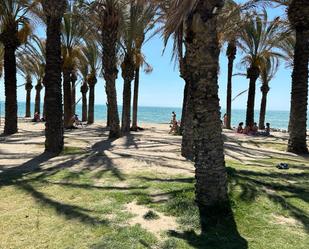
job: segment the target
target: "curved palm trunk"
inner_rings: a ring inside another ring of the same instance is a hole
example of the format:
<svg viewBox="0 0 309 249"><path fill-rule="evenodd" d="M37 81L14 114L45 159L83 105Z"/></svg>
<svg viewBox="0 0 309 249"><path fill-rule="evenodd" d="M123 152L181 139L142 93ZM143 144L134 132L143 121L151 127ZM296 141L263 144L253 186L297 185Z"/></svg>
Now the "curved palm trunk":
<svg viewBox="0 0 309 249"><path fill-rule="evenodd" d="M256 82L258 78L260 73L259 68L253 66L249 68L247 72L247 78L251 79L250 80L249 85L248 97L247 104L246 121L246 125L253 125L254 123L254 116L255 98L256 86Z"/></svg>
<svg viewBox="0 0 309 249"><path fill-rule="evenodd" d="M268 82L264 82L261 88L262 96L260 111L259 124L259 129L265 130L265 119L266 113L267 99L267 95L269 91L269 89Z"/></svg>
<svg viewBox="0 0 309 249"><path fill-rule="evenodd" d="M85 122L88 120L88 115L87 111L88 113L87 98L87 93L89 89L86 81L85 80L82 86L81 85L82 101L82 121Z"/></svg>
<svg viewBox="0 0 309 249"><path fill-rule="evenodd" d="M45 151L59 154L62 150L64 145L63 114L62 104L61 81L62 66L61 57L61 51L60 26L65 7L65 1L58 0L51 3L48 1L43 1L43 6L47 19L47 29L46 52L46 64L44 81L45 87L46 122L45 137L46 137L45 144ZM59 11L56 15L49 14L51 10ZM57 10L55 10L55 6L57 6Z"/></svg>
<svg viewBox="0 0 309 249"><path fill-rule="evenodd" d="M72 118L73 113L72 112L72 95L70 71L65 69L64 71L63 69L63 84L64 102L64 127L66 128L70 128L70 121Z"/></svg>
<svg viewBox="0 0 309 249"><path fill-rule="evenodd" d="M291 109L290 114L289 130L290 136L288 144L288 151L291 152L301 154L308 153L307 142L306 144L307 132L307 114L308 92L308 70L309 48L309 31L296 30L296 41L294 57L294 67L292 75Z"/></svg>
<svg viewBox="0 0 309 249"><path fill-rule="evenodd" d="M36 92L35 101L35 112L39 113L40 115L41 111L40 113L41 103L41 95L42 85L40 81L38 81L36 86L35 87Z"/></svg>
<svg viewBox="0 0 309 249"><path fill-rule="evenodd" d="M132 122L132 126L131 130L136 131L138 130L137 116L138 114L138 103L139 87L140 69L139 67L135 69L134 87L133 102L133 107Z"/></svg>
<svg viewBox="0 0 309 249"><path fill-rule="evenodd" d="M232 42L229 42L227 50L228 64L228 72L227 91L226 111L227 116L226 127L224 128L228 129L231 129L231 125L232 105L232 82L233 68L234 62L236 55L237 50L236 46L235 41L230 41Z"/></svg>
<svg viewBox="0 0 309 249"><path fill-rule="evenodd" d="M126 134L130 132L130 127L131 119L130 121L131 115L131 83L134 78L134 65L133 58L129 55L127 54L122 65L122 76L124 80L123 97L122 121L122 125L121 130L123 134Z"/></svg>
<svg viewBox="0 0 309 249"><path fill-rule="evenodd" d="M15 53L17 46L12 46L4 44L4 70L5 78L4 76L5 94L5 118L4 135L10 135L15 133L18 131L17 124L17 90L16 67L16 57Z"/></svg>
<svg viewBox="0 0 309 249"><path fill-rule="evenodd" d="M88 109L89 107L88 112L88 124L93 124L94 122L94 111L95 95L95 85L93 84L89 84L89 102Z"/></svg>
<svg viewBox="0 0 309 249"><path fill-rule="evenodd" d="M215 219L209 214L211 213L219 219L223 218L219 211L224 213L228 212L227 177L224 158L222 131L220 117L220 110L218 94L219 47L217 32L217 16L212 14L215 8L217 10L221 8L224 2L220 0L216 1L204 1L200 0L193 15L193 22L195 26L192 30L192 38L187 47L187 61L188 69L192 78L191 85L191 92L193 107L193 127L195 154L196 200L199 208L202 232L206 232L209 228L208 223L210 218Z"/></svg>

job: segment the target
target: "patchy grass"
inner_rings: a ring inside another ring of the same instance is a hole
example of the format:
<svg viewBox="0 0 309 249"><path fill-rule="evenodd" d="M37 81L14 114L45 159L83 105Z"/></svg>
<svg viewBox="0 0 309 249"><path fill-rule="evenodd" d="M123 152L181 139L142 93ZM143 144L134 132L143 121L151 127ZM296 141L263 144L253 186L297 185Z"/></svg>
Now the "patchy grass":
<svg viewBox="0 0 309 249"><path fill-rule="evenodd" d="M240 163L236 161L227 161L229 185L230 204L234 215L222 217L222 221L214 225L208 235L200 236L199 213L194 201L194 178L189 175L170 175L147 171L122 175L109 169L95 170L85 169L78 172L66 169L43 170L27 174L13 173L0 177L0 214L0 231L1 235L0 248L102 248L106 249L139 248L184 249L196 248L211 249L246 249L306 249L309 243L308 233L309 229L309 208L308 201L309 163L307 158L285 156L284 159L272 156L268 158L250 161L250 165ZM180 229L165 232L159 237L138 225L130 226L128 220L134 216L125 209L125 205L135 200L139 205L144 205L156 211L146 216L154 218L157 211L176 218ZM285 171L278 170L275 165L282 161L290 163L290 169ZM79 148L71 147L64 150L66 155L83 153Z"/></svg>
<svg viewBox="0 0 309 249"><path fill-rule="evenodd" d="M83 148L79 147L67 146L65 146L61 154L62 155L73 155L86 153L86 152Z"/></svg>

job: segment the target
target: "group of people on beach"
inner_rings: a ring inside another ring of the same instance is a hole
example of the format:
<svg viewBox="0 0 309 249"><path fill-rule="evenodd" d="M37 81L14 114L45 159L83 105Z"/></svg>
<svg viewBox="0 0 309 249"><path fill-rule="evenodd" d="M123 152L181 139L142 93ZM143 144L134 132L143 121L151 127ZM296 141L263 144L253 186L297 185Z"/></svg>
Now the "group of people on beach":
<svg viewBox="0 0 309 249"><path fill-rule="evenodd" d="M80 121L77 114L74 114L70 120L70 123L68 129L77 129L77 126L83 126L82 123L82 121ZM33 119L30 121L35 122L44 122L45 120L45 119L43 116L41 119L40 114L41 113L35 112Z"/></svg>
<svg viewBox="0 0 309 249"><path fill-rule="evenodd" d="M260 135L261 136L270 136L270 123L266 123L266 125L265 130L261 131L259 131L259 129L256 122L255 122L252 124L246 125L244 128L244 123L242 122L240 122L236 130L236 131L238 134L242 134L256 136ZM223 118L223 127L227 127L227 114L225 114Z"/></svg>
<svg viewBox="0 0 309 249"><path fill-rule="evenodd" d="M176 116L176 114L173 110L172 115L172 117L170 123L170 129L171 127L169 134L173 134L175 135L180 133L180 121L177 121Z"/></svg>

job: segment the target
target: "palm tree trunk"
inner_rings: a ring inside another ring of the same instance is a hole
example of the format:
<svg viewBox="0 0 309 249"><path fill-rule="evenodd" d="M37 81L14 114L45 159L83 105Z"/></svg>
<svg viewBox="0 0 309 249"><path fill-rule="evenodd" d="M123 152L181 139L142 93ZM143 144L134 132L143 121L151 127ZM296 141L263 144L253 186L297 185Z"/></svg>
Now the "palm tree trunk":
<svg viewBox="0 0 309 249"><path fill-rule="evenodd" d="M138 129L137 119L138 111L138 101L139 89L140 67L137 67L135 70L134 87L133 104L132 124L132 128L130 128L134 131L137 131Z"/></svg>
<svg viewBox="0 0 309 249"><path fill-rule="evenodd" d="M16 46L6 46L5 44L4 51L4 70L5 78L4 76L5 94L5 118L4 135L10 135L15 133L18 131L17 124L17 90L16 67L16 54L15 56Z"/></svg>
<svg viewBox="0 0 309 249"><path fill-rule="evenodd" d="M45 87L46 122L45 137L46 137L45 144L45 151L58 154L63 150L64 142L63 117L61 84L62 65L61 54L61 43L60 34L61 36L60 26L66 3L66 1L61 0L52 2L48 1L43 1L43 6L47 19L47 29L46 52L46 64L44 81ZM57 15L50 14L51 11L57 12ZM58 6L56 11L54 6Z"/></svg>
<svg viewBox="0 0 309 249"><path fill-rule="evenodd" d="M64 98L64 127L66 128L70 128L70 122L72 118L73 113L72 112L72 95L71 82L70 71L65 69L63 71L63 84L64 90L63 88Z"/></svg>
<svg viewBox="0 0 309 249"><path fill-rule="evenodd" d="M36 112L40 114L41 96L42 85L40 81L38 81L36 86L35 87L36 92L35 101L35 114Z"/></svg>
<svg viewBox="0 0 309 249"><path fill-rule="evenodd" d="M246 125L253 125L254 123L254 116L255 98L256 86L256 82L259 76L260 70L259 72L259 68L253 66L248 69L247 76L250 80L249 85L248 97L247 104L246 121Z"/></svg>
<svg viewBox="0 0 309 249"><path fill-rule="evenodd" d="M75 71L74 70L71 74L72 92L72 114L75 114L76 112L76 86L77 76Z"/></svg>
<svg viewBox="0 0 309 249"><path fill-rule="evenodd" d="M89 97L88 114L88 122L86 123L90 124L93 124L94 122L94 111L95 95L95 85L89 85Z"/></svg>
<svg viewBox="0 0 309 249"><path fill-rule="evenodd" d="M25 117L27 118L31 117L31 90L27 90L26 93L26 112Z"/></svg>
<svg viewBox="0 0 309 249"><path fill-rule="evenodd" d="M265 128L265 119L266 113L267 99L267 95L269 91L268 82L265 83L264 82L261 88L262 96L260 111L259 124L259 129L264 130Z"/></svg>
<svg viewBox="0 0 309 249"><path fill-rule="evenodd" d="M217 16L212 14L214 10L218 10L222 7L224 2L220 0L216 1L204 1L200 0L193 15L195 27L192 31L192 38L186 50L187 55L186 62L192 79L191 84L191 92L193 107L193 127L195 154L196 200L200 213L201 224L202 232L205 233L209 228L208 224L210 217L210 213L220 220L223 216L218 209L224 213L228 212L227 177L224 158L222 131L220 117L220 110L218 94L219 47L217 32Z"/></svg>
<svg viewBox="0 0 309 249"><path fill-rule="evenodd" d="M87 93L89 89L86 81L85 80L82 86L81 85L82 101L82 121L85 122L88 120L88 115L87 111L88 113L87 98Z"/></svg>
<svg viewBox="0 0 309 249"><path fill-rule="evenodd" d="M106 92L108 105L109 127L110 128L109 137L113 139L118 138L121 136L120 128L120 124L118 110L117 101L117 97L115 84L118 72L117 65L117 50L118 24L111 30L103 28L102 31L103 56L102 62L104 71L103 75L106 82Z"/></svg>
<svg viewBox="0 0 309 249"><path fill-rule="evenodd" d="M180 133L183 135L184 128L185 124L186 114L186 110L188 93L188 89L189 87L187 83L185 82L184 92L183 96L182 113L181 118Z"/></svg>
<svg viewBox="0 0 309 249"><path fill-rule="evenodd" d="M307 132L307 115L308 93L308 70L309 48L309 31L304 31L296 29L296 40L294 56L294 67L292 75L291 107L290 116L289 130L290 136L288 144L288 151L294 153L301 154L308 153L307 142L306 144Z"/></svg>
<svg viewBox="0 0 309 249"><path fill-rule="evenodd" d="M226 127L224 128L228 129L231 129L231 125L232 107L232 82L233 68L234 62L236 55L237 50L236 46L235 41L230 41L232 42L229 42L227 50L228 62L228 73L227 92L226 111L227 116Z"/></svg>
<svg viewBox="0 0 309 249"><path fill-rule="evenodd" d="M126 134L130 132L130 127L131 119L130 121L131 115L131 83L134 78L134 72L135 72L134 68L134 64L132 56L130 54L126 54L126 55L122 64L122 76L124 80L123 97L122 121L122 125L121 130L123 134Z"/></svg>
<svg viewBox="0 0 309 249"><path fill-rule="evenodd" d="M194 156L194 148L193 127L193 101L191 91L191 87L190 80L189 80L186 75L186 88L187 88L185 108L185 117L186 118L182 119L183 127L182 141L181 152L182 156L186 158L186 159L193 160Z"/></svg>

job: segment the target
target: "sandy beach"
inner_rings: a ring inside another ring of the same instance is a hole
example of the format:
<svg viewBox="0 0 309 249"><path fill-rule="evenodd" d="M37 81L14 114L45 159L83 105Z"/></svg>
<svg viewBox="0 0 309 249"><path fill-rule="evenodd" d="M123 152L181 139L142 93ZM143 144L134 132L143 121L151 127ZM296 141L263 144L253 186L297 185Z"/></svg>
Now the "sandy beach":
<svg viewBox="0 0 309 249"><path fill-rule="evenodd" d="M169 124L140 124L145 130L141 132L134 132L130 135L119 139L115 141L108 141L108 132L103 121L95 124L74 130L65 131L65 147L71 149L84 152L80 156L72 155L62 155L54 159L49 160L43 164L37 165L33 163L32 167L60 167L69 167L73 170L88 168L92 169L106 167L106 168L113 167L115 171L129 172L143 170L147 169L162 173L166 172L170 174L192 174L194 170L193 163L184 159L180 154L181 136L176 136L168 134L169 128ZM19 124L19 133L12 136L0 138L0 170L12 169L17 170L22 169L23 164L31 165L29 161L41 155L44 151L44 123L33 123L28 120L23 120ZM256 137L241 135L229 130L224 130L225 150L226 159L233 159L244 163L253 159L266 158L273 154L285 156L289 155L293 157L293 154L282 151L286 145L288 137L287 133L274 132L272 137ZM95 160L96 156L104 154L104 160Z"/></svg>

